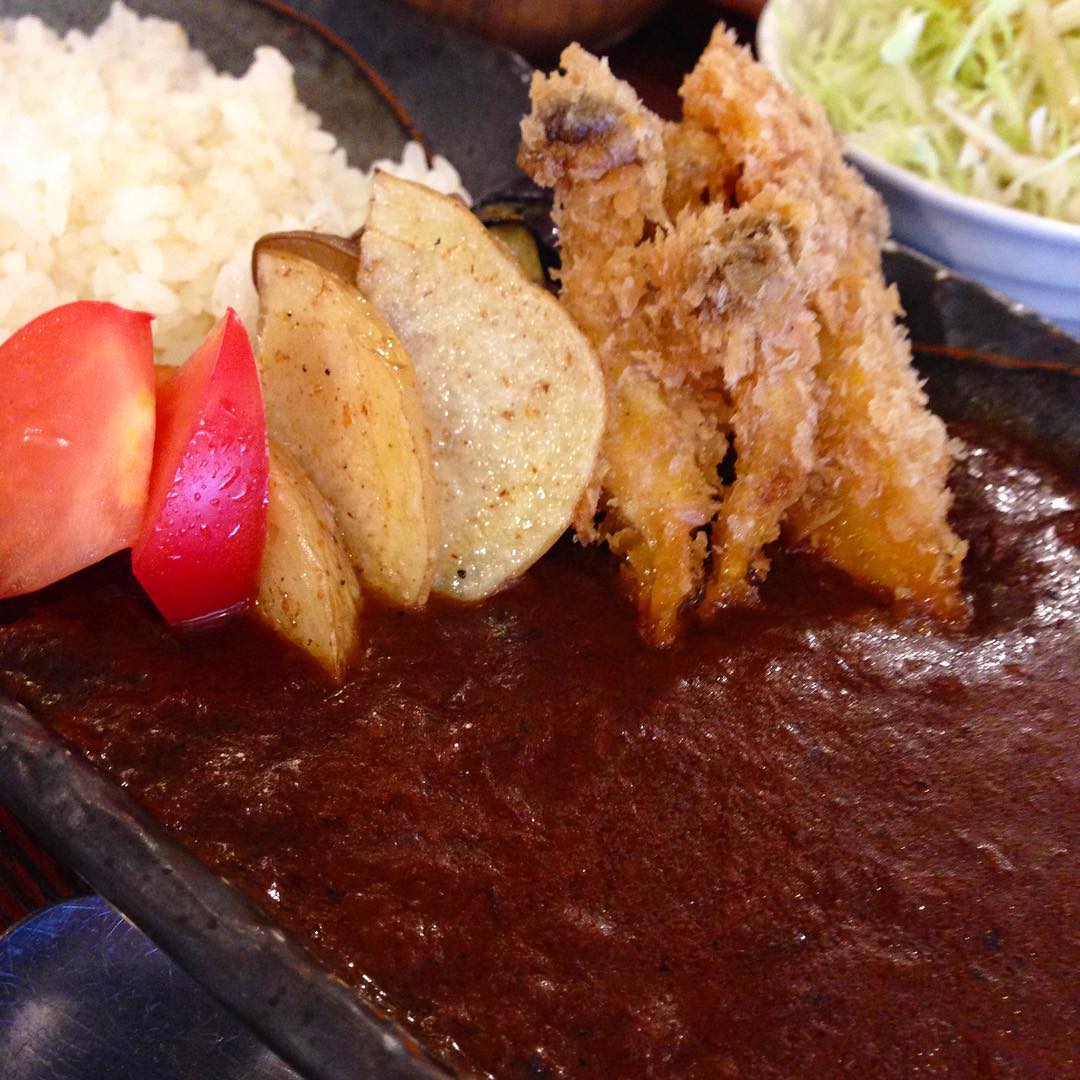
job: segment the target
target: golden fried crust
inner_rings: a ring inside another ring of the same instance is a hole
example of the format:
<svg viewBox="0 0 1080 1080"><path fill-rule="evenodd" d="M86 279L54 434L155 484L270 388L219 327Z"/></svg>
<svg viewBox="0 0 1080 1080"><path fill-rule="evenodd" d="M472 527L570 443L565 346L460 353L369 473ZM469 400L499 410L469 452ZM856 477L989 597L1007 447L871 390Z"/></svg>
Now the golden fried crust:
<svg viewBox="0 0 1080 1080"><path fill-rule="evenodd" d="M856 577L949 615L962 609L957 581L964 547L947 526L949 451L942 424L927 411L879 264L888 219L879 200L845 162L818 106L795 98L719 29L683 88L684 120L670 125L651 114L605 65L575 45L563 52L561 73L533 77L533 112L523 121L520 163L538 182L554 188L554 217L560 230L562 299L590 339L605 368L611 407L596 479L575 523L582 542L604 541L622 558L644 635L660 645L672 641L688 608L707 616L728 605L752 603L770 564L763 549L782 534L811 546ZM733 442L736 455L733 480L720 469Z"/></svg>
<svg viewBox="0 0 1080 1080"><path fill-rule="evenodd" d="M794 230L795 257L817 262L804 268L812 285L824 288L835 276L835 260L855 242L874 267L880 265L880 248L888 233L888 218L880 198L843 159L841 148L819 103L792 94L744 49L736 45L733 34L718 26L699 62L681 86L685 123L690 122L717 136L739 166L736 196L740 205L768 193L760 209L771 206Z"/></svg>
<svg viewBox="0 0 1080 1080"><path fill-rule="evenodd" d="M695 209L707 205L732 206L738 173L737 162L728 156L723 141L714 134L695 124L685 121L678 124L668 124L663 131L665 160L667 168L664 202L668 216L673 219L684 209Z"/></svg>
<svg viewBox="0 0 1080 1080"><path fill-rule="evenodd" d="M736 186L737 199L784 221L814 314L823 326L818 381L823 390L816 445L820 465L813 485L788 517L790 537L809 544L858 579L890 590L898 599L922 600L943 617L963 614L959 567L967 548L946 522L950 498L945 484L951 457L943 424L929 412L911 362L910 347L895 321L900 309L894 292L884 286L879 249L887 233L887 217L878 197L845 162L819 105L792 96L726 34L718 30L698 65L681 88L686 116L724 141L744 165Z"/></svg>
<svg viewBox="0 0 1080 1080"><path fill-rule="evenodd" d="M674 364L696 385L721 390L732 408L728 424L738 455L734 482L725 489L713 533L713 557L707 599L709 608L753 601L756 595L751 578L763 579L769 565L761 549L779 537L783 515L804 492L815 460L816 407L813 373L819 359L816 321L807 309L784 230L776 220L749 206L729 211L716 202L695 211L683 210L672 231L656 236L656 292L651 304L667 314L664 375L675 380Z"/></svg>
<svg viewBox="0 0 1080 1080"><path fill-rule="evenodd" d="M715 514L719 486L715 471L699 460L698 451L714 437L716 419L703 409L694 394L684 389L667 390L639 368L627 367L613 385L609 424L605 437L604 512L601 531L614 552L626 556L625 571L636 600L640 624L653 644L668 645L677 637L682 606L700 590L707 547L701 529Z"/></svg>
<svg viewBox="0 0 1080 1080"><path fill-rule="evenodd" d="M644 170L639 189L642 211L651 218L663 217L662 200L664 183L663 122L643 106L631 88L613 77L605 60L599 60L575 43L561 53L560 71L547 76L535 72L530 89L532 111L521 122L522 139L517 163L541 185L551 187L599 179L622 165L637 164Z"/></svg>
<svg viewBox="0 0 1080 1080"><path fill-rule="evenodd" d="M792 541L808 544L857 579L889 590L898 600L922 603L943 619L963 619L967 608L960 592L961 566L968 545L953 533L946 520L952 498L946 486L952 453L940 420L930 412L913 368L897 359L908 354L908 344L888 312L900 307L894 291L872 279L849 287L850 317L837 334L822 333L821 381L828 391L822 406L817 443L825 458L813 487L792 510L787 524Z"/></svg>

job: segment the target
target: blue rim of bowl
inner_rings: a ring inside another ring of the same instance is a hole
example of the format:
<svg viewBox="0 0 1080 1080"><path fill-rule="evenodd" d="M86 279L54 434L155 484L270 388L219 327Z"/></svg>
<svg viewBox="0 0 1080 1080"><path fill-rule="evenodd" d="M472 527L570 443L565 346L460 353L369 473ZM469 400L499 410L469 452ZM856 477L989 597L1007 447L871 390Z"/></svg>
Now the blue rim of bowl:
<svg viewBox="0 0 1080 1080"><path fill-rule="evenodd" d="M945 209L1016 232L1024 232L1060 242L1080 244L1080 224L1042 216L957 192L946 186L938 184L855 145L841 132L846 157L868 172L877 173L888 183L908 188L920 197ZM779 22L779 9L784 0L768 0L760 16L755 37L755 50L759 59L782 84L796 92L786 73Z"/></svg>

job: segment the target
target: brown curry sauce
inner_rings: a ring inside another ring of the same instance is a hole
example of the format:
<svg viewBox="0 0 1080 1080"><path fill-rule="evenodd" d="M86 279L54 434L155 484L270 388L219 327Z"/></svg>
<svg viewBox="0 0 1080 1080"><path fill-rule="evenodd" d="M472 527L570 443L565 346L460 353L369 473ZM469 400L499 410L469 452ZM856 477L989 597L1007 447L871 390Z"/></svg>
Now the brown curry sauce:
<svg viewBox="0 0 1080 1080"><path fill-rule="evenodd" d="M563 542L514 587L477 609L435 604L420 615L368 609L365 656L345 688L331 692L301 657L245 621L185 638L164 629L118 559L32 598L0 605L0 684L81 747L202 856L366 996L394 1013L452 1065L502 1077L1074 1076L1078 1062L1080 774L1075 746L1080 686L1080 507L1075 489L1032 460L972 441L955 471L956 526L972 543L965 573L975 615L964 630L896 616L838 574L799 554L778 557L759 610L735 613L664 653L641 645L607 557Z"/></svg>

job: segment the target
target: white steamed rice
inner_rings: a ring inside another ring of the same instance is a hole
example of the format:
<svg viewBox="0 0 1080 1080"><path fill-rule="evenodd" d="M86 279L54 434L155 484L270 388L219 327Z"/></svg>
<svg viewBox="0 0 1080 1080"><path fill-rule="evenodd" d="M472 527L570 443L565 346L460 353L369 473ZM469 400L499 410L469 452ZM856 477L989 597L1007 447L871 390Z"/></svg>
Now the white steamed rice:
<svg viewBox="0 0 1080 1080"><path fill-rule="evenodd" d="M348 235L363 223L369 202L370 174L349 166L343 148L297 98L290 64L275 48L261 47L243 78L219 73L190 44L178 23L140 17L118 2L105 22L91 35L73 31L61 37L33 16L0 22L0 340L43 311L75 299L107 300L155 314L155 343L161 359L182 362L230 304L253 330L256 299L250 276L251 245L262 233L304 227ZM456 170L441 157L429 169L420 146L409 144L400 163L380 162L375 165L422 181L443 192L464 194Z"/></svg>

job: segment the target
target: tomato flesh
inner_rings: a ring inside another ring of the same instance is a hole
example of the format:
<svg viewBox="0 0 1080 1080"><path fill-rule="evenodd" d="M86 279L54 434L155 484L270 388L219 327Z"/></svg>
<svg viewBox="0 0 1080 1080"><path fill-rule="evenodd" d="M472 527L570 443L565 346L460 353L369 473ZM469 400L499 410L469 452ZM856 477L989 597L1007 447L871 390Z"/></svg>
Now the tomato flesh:
<svg viewBox="0 0 1080 1080"><path fill-rule="evenodd" d="M232 309L212 329L206 341L171 377L159 384L157 407L158 432L145 519L132 556L134 574L162 614L173 624L206 620L244 605L254 596L265 541L268 494L268 446L260 383L250 340Z"/></svg>
<svg viewBox="0 0 1080 1080"><path fill-rule="evenodd" d="M0 598L37 590L130 545L138 534L145 509L155 433L154 378L150 316L107 303L80 301L57 308L28 323L0 347Z"/></svg>

